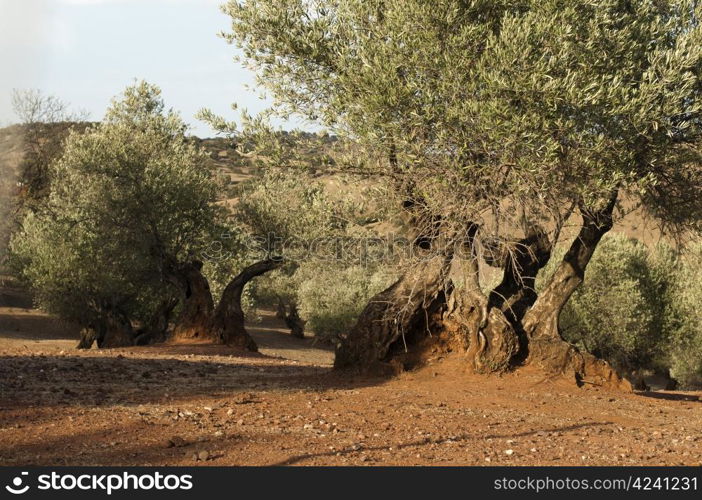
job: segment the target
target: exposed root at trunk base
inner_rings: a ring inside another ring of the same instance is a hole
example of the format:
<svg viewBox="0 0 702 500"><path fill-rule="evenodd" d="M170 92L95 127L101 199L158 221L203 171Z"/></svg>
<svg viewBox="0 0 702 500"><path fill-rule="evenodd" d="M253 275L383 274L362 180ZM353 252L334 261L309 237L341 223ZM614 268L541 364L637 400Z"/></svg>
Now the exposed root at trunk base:
<svg viewBox="0 0 702 500"><path fill-rule="evenodd" d="M94 343L100 348L114 348L127 347L135 345L135 333L129 321L123 315L114 315L110 314L93 324L88 325L81 330L79 344L75 347L78 349L91 349Z"/></svg>
<svg viewBox="0 0 702 500"><path fill-rule="evenodd" d="M474 306L468 307L464 306L458 310L447 314L442 326L444 330L464 342L465 350L465 355L469 369L476 373L499 373L510 369L513 360L519 349L519 340L513 328L502 312L494 308L486 313L484 308Z"/></svg>
<svg viewBox="0 0 702 500"><path fill-rule="evenodd" d="M433 318L446 302L443 296L443 286L447 263L445 258L435 257L424 262L412 272L404 276L387 289L374 297L362 312L355 326L340 342L336 349L335 368L355 367L365 371L377 371L379 366L390 361L398 352L406 352L422 338L430 334Z"/></svg>
<svg viewBox="0 0 702 500"><path fill-rule="evenodd" d="M258 352L258 348L255 342L245 329L244 311L229 311L228 315L215 315L210 324L208 331L210 337L215 339L215 343L223 344L253 352Z"/></svg>
<svg viewBox="0 0 702 500"><path fill-rule="evenodd" d="M573 379L578 386L593 385L628 392L633 392L631 383L619 375L607 362L588 353L581 352L574 346L560 339L550 338L535 338L529 342L529 356L526 363L540 368L549 376L561 376Z"/></svg>

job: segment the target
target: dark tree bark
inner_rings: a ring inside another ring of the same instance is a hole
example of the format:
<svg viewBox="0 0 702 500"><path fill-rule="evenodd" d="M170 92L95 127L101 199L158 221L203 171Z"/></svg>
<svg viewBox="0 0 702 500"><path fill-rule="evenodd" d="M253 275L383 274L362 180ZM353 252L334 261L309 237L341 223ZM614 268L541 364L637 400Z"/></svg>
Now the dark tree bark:
<svg viewBox="0 0 702 500"><path fill-rule="evenodd" d="M303 339L305 338L305 321L300 317L297 305L293 303L290 307L288 314L286 315L285 322L287 326L290 330L293 337Z"/></svg>
<svg viewBox="0 0 702 500"><path fill-rule="evenodd" d="M495 307L501 310L513 325L517 325L522 319L527 310L533 305L537 298L535 286L537 274L548 262L551 256L552 245L545 231L537 225L530 225L527 236L516 243L511 251L503 251L503 267L504 271L502 281L491 292L489 296L490 307Z"/></svg>
<svg viewBox="0 0 702 500"><path fill-rule="evenodd" d="M130 320L121 308L118 300L111 300L95 306L96 310L92 320L81 330L80 335L81 337L77 349L90 349L95 342L98 348L112 348L134 346L136 335Z"/></svg>
<svg viewBox="0 0 702 500"><path fill-rule="evenodd" d="M120 309L115 309L107 312L104 319L100 322L98 327L97 346L100 348L113 348L134 346L136 336L130 320Z"/></svg>
<svg viewBox="0 0 702 500"><path fill-rule="evenodd" d="M172 298L162 302L153 315L145 324L142 332L135 338L135 345L145 345L163 342L167 339L169 323L172 313L178 303L178 299Z"/></svg>
<svg viewBox="0 0 702 500"><path fill-rule="evenodd" d="M294 302L286 306L282 298L279 298L276 312L276 316L283 321L290 330L291 336L302 339L304 338L305 322L300 316L297 306Z"/></svg>
<svg viewBox="0 0 702 500"><path fill-rule="evenodd" d="M251 265L246 268L229 283L225 289L219 304L214 312L209 327L209 335L217 339L221 343L236 346L257 352L257 346L246 330L244 324L244 315L241 303L242 292L246 284L254 278L264 274L280 266L283 261L274 259L268 259Z"/></svg>
<svg viewBox="0 0 702 500"><path fill-rule="evenodd" d="M92 324L81 329L80 334L80 340L77 349L91 349L93 345L97 339L97 334L96 327Z"/></svg>
<svg viewBox="0 0 702 500"><path fill-rule="evenodd" d="M286 307L284 302L283 301L280 297L278 297L278 301L276 309L276 317L281 320L284 321L287 315Z"/></svg>
<svg viewBox="0 0 702 500"><path fill-rule="evenodd" d="M211 320L214 308L213 300L209 284L202 272L202 262L194 261L177 267L175 270L171 271L172 281L176 283L180 289L182 297L182 308L171 338L176 341L191 341L195 340L208 341L213 341L217 338L210 336L209 324Z"/></svg>
<svg viewBox="0 0 702 500"><path fill-rule="evenodd" d="M278 259L268 259L248 266L227 285L216 308L214 306L209 284L201 271L202 262L194 262L179 267L174 280L180 286L183 293L183 308L170 339L177 342L195 341L230 345L256 352L257 346L244 327L244 315L241 303L242 292L246 284L254 278L278 267L283 262Z"/></svg>

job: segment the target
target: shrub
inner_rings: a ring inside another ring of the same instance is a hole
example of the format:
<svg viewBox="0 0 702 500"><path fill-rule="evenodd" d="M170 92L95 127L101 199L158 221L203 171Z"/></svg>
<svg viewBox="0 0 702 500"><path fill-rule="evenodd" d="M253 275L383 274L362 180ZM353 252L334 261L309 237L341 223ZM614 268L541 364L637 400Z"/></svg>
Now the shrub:
<svg viewBox="0 0 702 500"><path fill-rule="evenodd" d="M361 266L340 267L331 265L323 268L309 265L299 270L302 279L298 291L298 301L301 317L307 321L307 326L314 332L316 337L326 341L335 342L340 334L344 333L352 327L365 306L373 296L388 287L395 278L390 272Z"/></svg>
<svg viewBox="0 0 702 500"><path fill-rule="evenodd" d="M628 372L641 369L663 370L667 364L670 329L667 324L669 315L669 291L675 278L676 258L671 248L661 245L651 252L640 242L622 235L612 235L605 238L599 246L587 268L583 285L574 293L562 312L559 321L561 332L565 339L608 361L621 370ZM554 256L551 266L561 259Z"/></svg>
<svg viewBox="0 0 702 500"><path fill-rule="evenodd" d="M702 302L702 244L698 243L690 247L682 259L675 284L669 294L670 298L670 304L667 316L667 327L670 332L669 353L669 362L671 375L683 386L697 386L702 385L702 312L699 307Z"/></svg>

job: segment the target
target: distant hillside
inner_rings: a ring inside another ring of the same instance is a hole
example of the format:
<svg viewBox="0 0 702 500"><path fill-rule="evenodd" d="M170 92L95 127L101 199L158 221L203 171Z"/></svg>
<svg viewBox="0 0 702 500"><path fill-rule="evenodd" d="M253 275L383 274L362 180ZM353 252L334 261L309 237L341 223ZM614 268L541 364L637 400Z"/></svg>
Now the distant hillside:
<svg viewBox="0 0 702 500"><path fill-rule="evenodd" d="M17 182L19 165L23 156L23 135L22 128L18 126L6 127L0 130L0 266L4 258L4 254L12 224L12 216L14 201L14 196L17 191Z"/></svg>
<svg viewBox="0 0 702 500"><path fill-rule="evenodd" d="M0 128L0 178L4 181L11 181L15 185L20 175L20 166L26 153L27 147L24 139L27 127L20 125L13 125L5 128ZM211 161L210 165L213 169L240 175L245 178L251 175L249 161L237 153L232 141L224 138L210 138L204 139L193 137L193 140L203 146L208 153ZM92 124L89 123L57 123L53 124L41 124L38 134L43 137L44 142L60 145L72 129L83 130Z"/></svg>
<svg viewBox="0 0 702 500"><path fill-rule="evenodd" d="M235 142L231 139L221 137L215 138L199 138L192 135L191 139L204 148L208 155L209 161L208 165L212 170L229 178L231 184L236 184L255 175L261 169L256 156L246 156L239 154ZM17 189L16 183L20 176L20 166L26 153L26 145L24 139L27 127L20 125L13 125L5 128L0 128L0 178L4 184L12 185ZM303 156L308 155L312 157L329 147L336 139L332 136L320 136L316 134L301 132L290 133L286 132L281 132L286 142L298 144ZM83 130L88 127L90 123L71 123L40 124L37 134L43 138L44 143L60 146L71 129ZM50 151L50 154L55 154L59 151Z"/></svg>

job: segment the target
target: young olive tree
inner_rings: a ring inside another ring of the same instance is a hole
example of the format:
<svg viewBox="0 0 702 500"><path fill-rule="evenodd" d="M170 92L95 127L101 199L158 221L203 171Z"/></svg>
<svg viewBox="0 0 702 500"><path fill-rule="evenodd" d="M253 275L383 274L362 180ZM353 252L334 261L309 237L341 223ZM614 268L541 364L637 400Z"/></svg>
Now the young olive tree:
<svg viewBox="0 0 702 500"><path fill-rule="evenodd" d="M82 134L72 133L66 141L63 156L51 166L51 192L46 203L27 217L23 230L15 236L11 246L26 276L37 291L40 301L48 310L81 322L96 336L99 345L130 344L137 340L130 327L135 318L159 329L150 334L162 339L171 312L179 300L181 309L172 335L177 339L194 339L232 344L253 350L257 347L245 330L241 301L242 288L250 279L277 266L273 260L264 260L247 267L226 285L219 303L215 306L208 281L202 271L204 259L211 257L213 245L225 232L228 224L226 211L217 202L218 187L204 161L204 153L185 136L186 126L175 112L166 110L158 88L143 82L130 87L109 108L102 122L91 127ZM229 238L231 252L221 252L214 257L236 259L240 238ZM111 333L115 322L121 326L119 335ZM147 317L134 318L144 310L149 311ZM106 335L120 340L104 339Z"/></svg>
<svg viewBox="0 0 702 500"><path fill-rule="evenodd" d="M461 342L467 350L468 363L477 371L494 373L525 362L584 381L619 385L620 379L609 367L563 341L558 330L558 315L580 283L599 240L612 227L622 200L642 205L666 227L682 231L699 229L702 212L700 153L702 74L702 6L695 0L589 0L581 3L552 0L463 1L379 0L318 1L294 0L245 0L229 2L224 9L233 21L228 40L236 45L285 113L298 113L358 142L376 161L365 164L370 173L393 182L416 237L418 260L395 284L372 299L337 351L336 366L366 366L403 357L407 349L443 335ZM538 295L534 288L535 277L548 261L570 215L579 217L579 227L550 281ZM478 279L482 263L503 268L503 279L492 291L484 292Z"/></svg>

